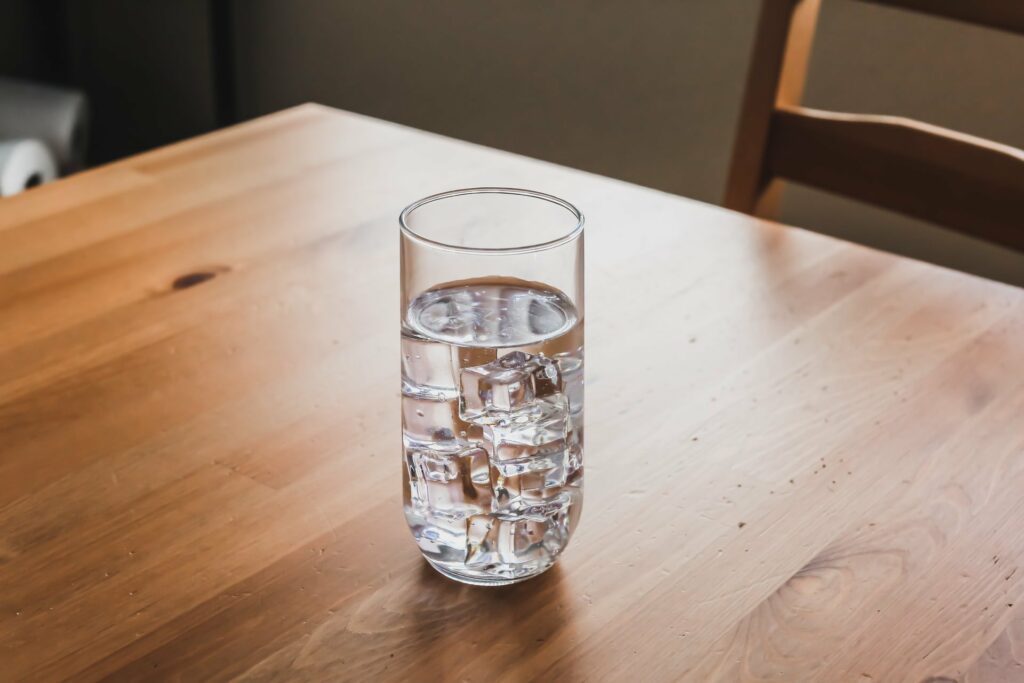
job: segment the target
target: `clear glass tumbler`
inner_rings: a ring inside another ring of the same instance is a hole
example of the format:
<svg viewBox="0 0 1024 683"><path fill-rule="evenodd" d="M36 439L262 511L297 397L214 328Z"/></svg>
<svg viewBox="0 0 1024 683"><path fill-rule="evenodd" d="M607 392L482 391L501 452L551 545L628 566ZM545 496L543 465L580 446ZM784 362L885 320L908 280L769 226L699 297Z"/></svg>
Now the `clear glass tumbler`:
<svg viewBox="0 0 1024 683"><path fill-rule="evenodd" d="M522 189L488 187L456 190L420 199L401 212L401 302L403 474L405 516L420 550L433 567L450 578L471 584L498 585L522 581L549 569L566 546L578 522L582 508L584 263L583 216L574 206L556 197Z"/></svg>

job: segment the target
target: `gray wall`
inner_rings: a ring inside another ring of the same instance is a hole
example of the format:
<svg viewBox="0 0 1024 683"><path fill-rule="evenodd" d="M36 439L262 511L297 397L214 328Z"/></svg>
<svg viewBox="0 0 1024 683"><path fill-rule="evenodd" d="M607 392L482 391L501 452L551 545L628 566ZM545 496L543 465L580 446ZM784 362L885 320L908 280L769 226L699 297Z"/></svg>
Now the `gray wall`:
<svg viewBox="0 0 1024 683"><path fill-rule="evenodd" d="M478 0L343 2L333 0L248 0L236 4L239 109L244 118L305 101L316 101L713 202L720 200L758 6L756 0L593 0L484 2ZM846 0L825 0L805 102L811 106L909 115L1024 147L1024 38ZM792 188L785 199L782 218L791 223L1024 285L1024 257L900 217L800 188Z"/></svg>

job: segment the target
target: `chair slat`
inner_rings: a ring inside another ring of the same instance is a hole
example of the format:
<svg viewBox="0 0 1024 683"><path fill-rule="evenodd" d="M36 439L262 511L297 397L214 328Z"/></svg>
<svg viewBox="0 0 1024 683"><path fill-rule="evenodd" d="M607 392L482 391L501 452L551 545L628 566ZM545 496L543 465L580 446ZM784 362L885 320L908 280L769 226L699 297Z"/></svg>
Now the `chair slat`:
<svg viewBox="0 0 1024 683"><path fill-rule="evenodd" d="M773 112L765 164L770 175L861 200L981 237L1020 250L1024 250L1024 152L1011 147L901 117L837 113L788 105Z"/></svg>
<svg viewBox="0 0 1024 683"><path fill-rule="evenodd" d="M765 0L762 4L737 131L723 205L729 208L748 213L774 213L763 201L766 179L763 174L764 160L771 114L776 106L800 103L821 0Z"/></svg>

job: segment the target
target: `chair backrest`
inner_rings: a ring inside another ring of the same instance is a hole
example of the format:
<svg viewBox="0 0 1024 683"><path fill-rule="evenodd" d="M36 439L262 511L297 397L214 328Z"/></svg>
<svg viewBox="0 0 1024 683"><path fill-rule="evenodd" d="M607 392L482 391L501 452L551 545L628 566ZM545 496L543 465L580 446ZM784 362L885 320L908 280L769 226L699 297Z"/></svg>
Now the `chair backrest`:
<svg viewBox="0 0 1024 683"><path fill-rule="evenodd" d="M753 215L772 216L777 209L781 178L884 207L1016 249L1024 251L1024 150L901 117L827 112L799 106L821 0L763 0L723 205ZM858 0L919 11L1024 34L1024 0Z"/></svg>

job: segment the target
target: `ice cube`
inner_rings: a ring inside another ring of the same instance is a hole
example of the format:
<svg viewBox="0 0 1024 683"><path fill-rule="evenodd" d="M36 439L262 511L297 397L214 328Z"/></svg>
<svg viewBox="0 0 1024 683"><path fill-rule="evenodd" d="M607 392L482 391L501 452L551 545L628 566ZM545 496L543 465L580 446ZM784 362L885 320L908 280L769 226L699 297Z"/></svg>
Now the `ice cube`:
<svg viewBox="0 0 1024 683"><path fill-rule="evenodd" d="M468 518L467 525L465 562L468 567L485 569L491 573L512 577L532 573L549 565L567 544L573 517L574 499L570 494L566 494L545 507L537 507L533 513L512 515L501 513L475 515Z"/></svg>
<svg viewBox="0 0 1024 683"><path fill-rule="evenodd" d="M479 448L456 443L447 448L436 445L430 448L407 447L403 475L406 486L404 498L406 519L422 552L432 560L444 562L463 562L466 550L465 538L468 517L491 510L492 497L489 481L489 465L486 452Z"/></svg>
<svg viewBox="0 0 1024 683"><path fill-rule="evenodd" d="M463 562L465 557L466 518L455 517L431 516L415 509L406 508L406 518L416 543L424 554L432 560L442 562Z"/></svg>
<svg viewBox="0 0 1024 683"><path fill-rule="evenodd" d="M574 473L582 468L582 447L580 442L574 442L571 440L566 450L566 470L569 474Z"/></svg>
<svg viewBox="0 0 1024 683"><path fill-rule="evenodd" d="M410 483L410 502L417 508L427 508L432 516L462 517L490 510L492 497L490 482L489 463L486 451L477 446L454 442L447 445L437 445L426 447L414 445L406 448L407 475Z"/></svg>
<svg viewBox="0 0 1024 683"><path fill-rule="evenodd" d="M496 464L492 463L490 473L495 510L522 513L554 501L558 498L567 480L567 474L563 451L554 456L525 458L520 461L512 461Z"/></svg>
<svg viewBox="0 0 1024 683"><path fill-rule="evenodd" d="M550 521L543 517L528 518L515 516L495 515L476 515L468 519L466 545L466 566L472 568L485 568L497 565L515 565L546 558L551 554L545 543L545 537L549 531Z"/></svg>
<svg viewBox="0 0 1024 683"><path fill-rule="evenodd" d="M417 451L419 470L423 479L436 482L447 482L456 479L459 475L459 470L457 459L446 454L435 453L428 450Z"/></svg>
<svg viewBox="0 0 1024 683"><path fill-rule="evenodd" d="M447 345L414 336L406 332L402 336L402 374L403 382L416 387L416 391L423 392L433 389L451 391L457 388L457 374L453 373L452 360Z"/></svg>
<svg viewBox="0 0 1024 683"><path fill-rule="evenodd" d="M582 462L584 439L584 433L582 413L576 416L570 415L568 421L567 440L567 468L571 472L582 467Z"/></svg>
<svg viewBox="0 0 1024 683"><path fill-rule="evenodd" d="M530 372L512 362L505 363L504 359L479 366L463 369L460 373L460 411L466 420L487 423L499 420L501 416L530 406L534 400L534 393Z"/></svg>
<svg viewBox="0 0 1024 683"><path fill-rule="evenodd" d="M549 397L553 399L561 397L562 383L556 362L542 356L535 356L516 351L503 356L488 364L460 369L460 412L464 420L481 424L495 424L509 421L522 412L532 410L536 405L537 399Z"/></svg>
<svg viewBox="0 0 1024 683"><path fill-rule="evenodd" d="M534 402L529 414L501 424L488 425L483 430L484 441L495 463L510 460L520 460L524 458L561 453L565 450L568 433L568 417L564 402L554 403L544 400Z"/></svg>

